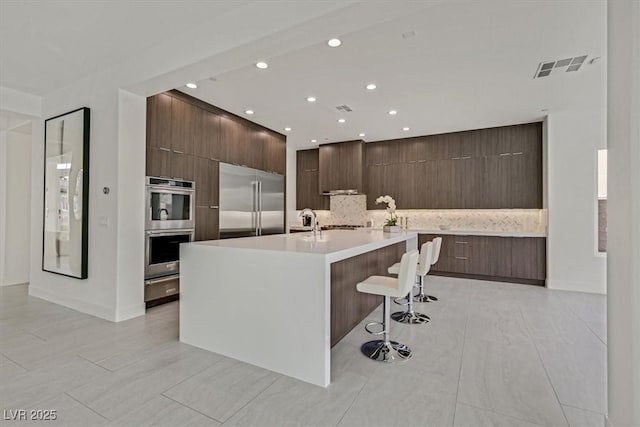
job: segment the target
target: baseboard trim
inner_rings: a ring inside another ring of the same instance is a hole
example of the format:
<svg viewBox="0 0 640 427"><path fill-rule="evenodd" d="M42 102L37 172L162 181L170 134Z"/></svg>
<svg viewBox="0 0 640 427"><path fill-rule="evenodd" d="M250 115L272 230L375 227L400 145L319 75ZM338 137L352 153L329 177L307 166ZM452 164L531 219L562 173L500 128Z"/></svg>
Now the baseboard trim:
<svg viewBox="0 0 640 427"><path fill-rule="evenodd" d="M32 285L29 285L29 295L87 314L114 322L116 321L116 313L114 309L109 307L104 306L71 297L63 297L46 289Z"/></svg>
<svg viewBox="0 0 640 427"><path fill-rule="evenodd" d="M116 315L116 322L120 322L123 321L144 315L146 311L145 303L143 302L139 304L134 304L122 309L117 310Z"/></svg>
<svg viewBox="0 0 640 427"><path fill-rule="evenodd" d="M596 290L602 287L594 283L590 283L586 284L581 282L575 282L563 280L547 279L546 287L549 289L558 290L591 293L597 294L606 295L606 289L604 292Z"/></svg>

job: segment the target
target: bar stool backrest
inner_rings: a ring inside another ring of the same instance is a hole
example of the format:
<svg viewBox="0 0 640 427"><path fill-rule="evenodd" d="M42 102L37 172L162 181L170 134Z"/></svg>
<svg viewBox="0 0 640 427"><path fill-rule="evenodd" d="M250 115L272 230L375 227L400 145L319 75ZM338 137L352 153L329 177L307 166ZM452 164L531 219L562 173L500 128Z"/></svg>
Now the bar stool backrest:
<svg viewBox="0 0 640 427"><path fill-rule="evenodd" d="M432 242L427 242L422 245L420 250L419 261L417 269L417 276L425 276L429 271L432 264L433 256L433 246L434 246Z"/></svg>
<svg viewBox="0 0 640 427"><path fill-rule="evenodd" d="M434 246L433 253L433 259L431 263L432 265L436 263L439 259L440 252L442 244L442 237L437 237L433 239Z"/></svg>
<svg viewBox="0 0 640 427"><path fill-rule="evenodd" d="M409 293L414 284L415 280L418 260L419 254L418 250L413 250L403 254L400 264L400 269L398 277L398 282L399 296L403 296Z"/></svg>

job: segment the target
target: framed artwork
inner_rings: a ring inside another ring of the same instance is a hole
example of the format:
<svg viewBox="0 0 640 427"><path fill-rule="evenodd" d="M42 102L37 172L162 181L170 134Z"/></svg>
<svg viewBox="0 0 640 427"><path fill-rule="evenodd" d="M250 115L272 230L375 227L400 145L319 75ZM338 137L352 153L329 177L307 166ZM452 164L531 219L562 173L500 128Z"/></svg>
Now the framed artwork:
<svg viewBox="0 0 640 427"><path fill-rule="evenodd" d="M85 107L45 120L43 241L42 270L80 279L87 279L88 235L89 152L90 109Z"/></svg>

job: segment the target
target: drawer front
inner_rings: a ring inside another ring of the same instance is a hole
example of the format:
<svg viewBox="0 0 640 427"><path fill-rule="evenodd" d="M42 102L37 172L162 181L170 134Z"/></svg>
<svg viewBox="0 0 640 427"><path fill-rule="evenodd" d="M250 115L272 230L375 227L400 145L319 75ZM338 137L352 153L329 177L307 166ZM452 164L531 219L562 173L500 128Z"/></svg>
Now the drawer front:
<svg viewBox="0 0 640 427"><path fill-rule="evenodd" d="M179 293L179 276L170 276L170 277L154 279L145 281L145 296L144 298L145 302L151 301L156 299L174 295Z"/></svg>

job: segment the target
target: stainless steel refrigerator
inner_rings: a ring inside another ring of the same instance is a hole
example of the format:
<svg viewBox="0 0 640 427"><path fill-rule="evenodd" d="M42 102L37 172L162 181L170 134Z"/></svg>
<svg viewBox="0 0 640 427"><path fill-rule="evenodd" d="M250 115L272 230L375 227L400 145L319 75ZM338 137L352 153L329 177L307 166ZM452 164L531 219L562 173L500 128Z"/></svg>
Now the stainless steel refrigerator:
<svg viewBox="0 0 640 427"><path fill-rule="evenodd" d="M284 233L285 204L284 181L284 176L254 169L220 162L220 170L219 181L220 185L219 202L220 239L239 237L255 236Z"/></svg>

